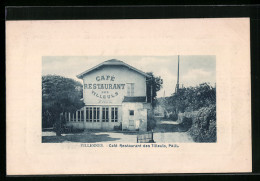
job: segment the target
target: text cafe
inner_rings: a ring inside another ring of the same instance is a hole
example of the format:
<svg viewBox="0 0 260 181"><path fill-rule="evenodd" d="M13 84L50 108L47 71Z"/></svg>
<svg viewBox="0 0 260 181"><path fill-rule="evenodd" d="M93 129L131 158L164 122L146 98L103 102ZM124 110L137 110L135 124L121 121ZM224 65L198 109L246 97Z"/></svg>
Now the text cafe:
<svg viewBox="0 0 260 181"><path fill-rule="evenodd" d="M119 60L113 59L104 62L90 69L85 71L77 76L78 78L83 80L83 99L85 106L73 114L71 112L67 124L74 127L82 129L125 130L132 130L147 131L147 115L150 114L151 108L151 104L149 100L147 100L146 82L150 76L142 71L135 68Z"/></svg>

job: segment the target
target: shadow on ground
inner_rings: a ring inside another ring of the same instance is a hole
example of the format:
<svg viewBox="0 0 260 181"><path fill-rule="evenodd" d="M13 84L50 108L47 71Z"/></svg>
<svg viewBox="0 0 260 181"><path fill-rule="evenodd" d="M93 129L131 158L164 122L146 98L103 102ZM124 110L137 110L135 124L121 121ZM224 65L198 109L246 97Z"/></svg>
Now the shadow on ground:
<svg viewBox="0 0 260 181"><path fill-rule="evenodd" d="M42 136L42 143L55 143L70 142L74 142L89 143L104 142L111 141L120 140L120 138L112 138L107 134L101 134L97 135L93 134L74 134L74 135L56 136Z"/></svg>
<svg viewBox="0 0 260 181"><path fill-rule="evenodd" d="M140 132L138 131L128 131L114 130L102 130L102 132L106 133L104 132L113 133L120 133L124 135L136 135ZM84 132L93 133L100 133L101 130L87 130Z"/></svg>

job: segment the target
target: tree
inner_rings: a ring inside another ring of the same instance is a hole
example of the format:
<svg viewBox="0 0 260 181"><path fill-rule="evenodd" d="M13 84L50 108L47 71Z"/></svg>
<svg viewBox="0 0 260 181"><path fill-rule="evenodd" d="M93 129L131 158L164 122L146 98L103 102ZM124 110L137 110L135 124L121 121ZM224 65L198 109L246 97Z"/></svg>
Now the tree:
<svg viewBox="0 0 260 181"><path fill-rule="evenodd" d="M148 72L147 74L151 76L150 78L147 78L146 83L147 88L146 91L147 91L146 93L148 102L151 102L153 107L155 105L155 101L154 101L157 95L157 92L162 88L163 80L159 75L159 77L155 77L153 74L153 72Z"/></svg>
<svg viewBox="0 0 260 181"><path fill-rule="evenodd" d="M174 107L176 114L178 114L178 112L192 111L197 110L203 107L207 107L213 104L216 104L216 88L211 86L207 83L203 83L198 86L194 87L181 88L178 92L173 94L169 99L168 101L170 106Z"/></svg>
<svg viewBox="0 0 260 181"><path fill-rule="evenodd" d="M78 109L84 106L84 103L80 100L82 97L82 84L72 79L66 78L61 76L53 75L48 75L46 76L42 76L42 127L47 127L51 126L55 124L64 124L63 120L61 120L65 118L59 116L61 113L66 112L74 112Z"/></svg>

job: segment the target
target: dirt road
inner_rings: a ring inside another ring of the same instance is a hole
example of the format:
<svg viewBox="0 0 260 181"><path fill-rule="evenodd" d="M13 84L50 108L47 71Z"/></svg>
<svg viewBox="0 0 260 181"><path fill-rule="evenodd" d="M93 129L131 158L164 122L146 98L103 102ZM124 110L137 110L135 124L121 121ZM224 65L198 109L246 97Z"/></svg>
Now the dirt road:
<svg viewBox="0 0 260 181"><path fill-rule="evenodd" d="M186 131L187 130L183 130L177 122L166 120L158 120L157 123L156 127L154 131L154 141L157 143L175 143L190 142L194 142L192 138Z"/></svg>

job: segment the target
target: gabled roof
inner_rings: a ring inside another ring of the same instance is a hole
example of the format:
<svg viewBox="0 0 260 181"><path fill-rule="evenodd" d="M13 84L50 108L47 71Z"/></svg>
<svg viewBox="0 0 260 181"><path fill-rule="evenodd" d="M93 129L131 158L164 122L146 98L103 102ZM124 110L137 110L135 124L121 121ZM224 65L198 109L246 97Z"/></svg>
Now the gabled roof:
<svg viewBox="0 0 260 181"><path fill-rule="evenodd" d="M85 71L78 75L77 74L77 78L78 78L82 79L84 75L96 69L97 69L102 66L113 65L118 65L128 67L128 68L137 72L147 77L151 77L151 76L142 71L135 68L127 64L122 61L115 59L110 59L112 60L108 60L97 65L92 68Z"/></svg>
<svg viewBox="0 0 260 181"><path fill-rule="evenodd" d="M146 97L145 96L141 96L129 97L125 96L123 100L123 102L146 102Z"/></svg>

